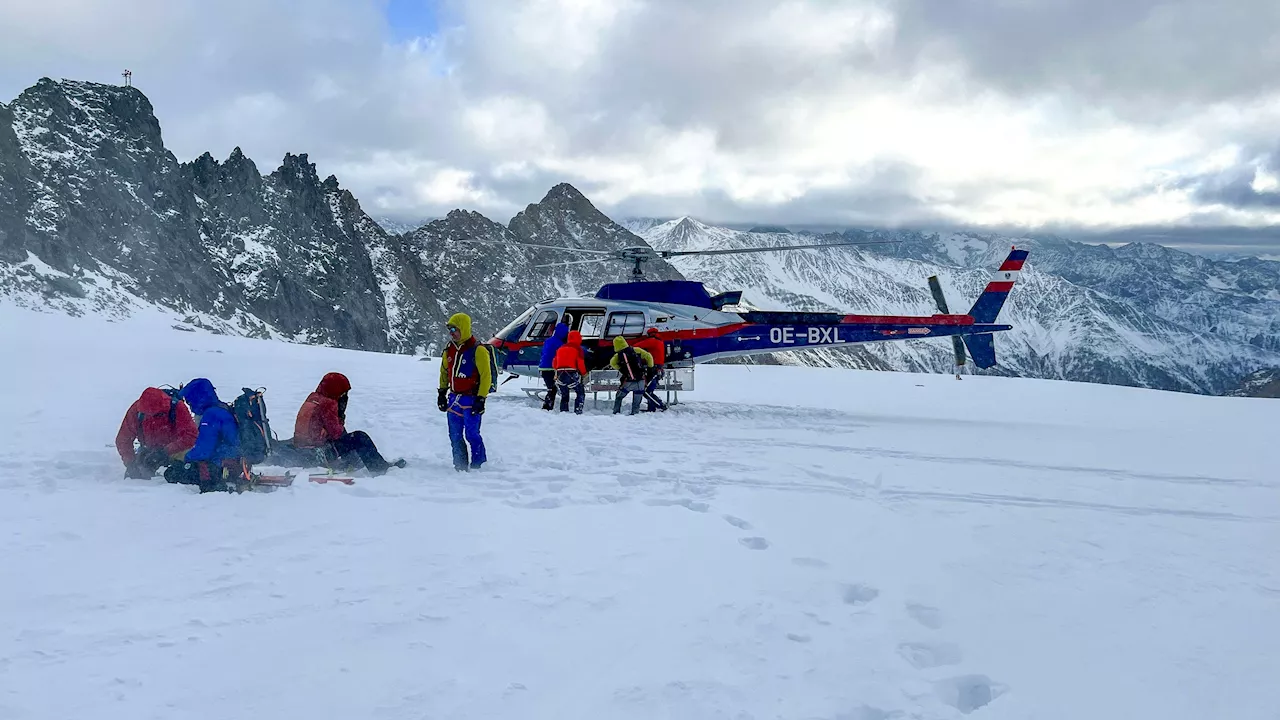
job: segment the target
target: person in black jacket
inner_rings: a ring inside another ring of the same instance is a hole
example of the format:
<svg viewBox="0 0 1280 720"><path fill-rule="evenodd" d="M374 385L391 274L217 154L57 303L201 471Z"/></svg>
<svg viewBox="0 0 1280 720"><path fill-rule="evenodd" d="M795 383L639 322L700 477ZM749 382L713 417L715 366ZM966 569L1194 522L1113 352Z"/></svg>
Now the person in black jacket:
<svg viewBox="0 0 1280 720"><path fill-rule="evenodd" d="M643 399L647 371L653 367L653 357L644 349L629 346L625 338L617 335L613 341L615 353L609 365L620 373L620 385L615 397L613 414L621 413L622 401L626 394L632 393L631 415L636 415Z"/></svg>

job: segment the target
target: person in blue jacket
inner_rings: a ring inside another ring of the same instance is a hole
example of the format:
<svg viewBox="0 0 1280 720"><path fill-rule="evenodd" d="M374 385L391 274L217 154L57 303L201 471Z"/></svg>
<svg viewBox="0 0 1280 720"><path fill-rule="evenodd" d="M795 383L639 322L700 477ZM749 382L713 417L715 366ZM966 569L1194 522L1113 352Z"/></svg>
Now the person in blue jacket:
<svg viewBox="0 0 1280 720"><path fill-rule="evenodd" d="M243 471L241 465L238 427L233 414L218 398L215 388L207 378L196 378L183 387L179 394L199 420L196 442L183 458L184 464L174 464L166 474L168 482L198 485L201 492L234 488Z"/></svg>
<svg viewBox="0 0 1280 720"><path fill-rule="evenodd" d="M542 348L539 367L541 376L547 389L543 405L543 410L552 411L557 393L557 387L555 377L554 359L559 348L565 344L570 327L562 321L555 326L552 336L545 341Z"/></svg>

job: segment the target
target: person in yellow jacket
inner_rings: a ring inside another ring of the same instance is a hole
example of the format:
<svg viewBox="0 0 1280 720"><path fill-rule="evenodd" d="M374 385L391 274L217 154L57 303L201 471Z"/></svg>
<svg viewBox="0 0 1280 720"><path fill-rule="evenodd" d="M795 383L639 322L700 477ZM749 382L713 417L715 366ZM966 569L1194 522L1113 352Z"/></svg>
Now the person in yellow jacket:
<svg viewBox="0 0 1280 720"><path fill-rule="evenodd" d="M438 409L448 414L448 428L455 470L464 471L480 468L487 460L486 449L480 431L487 396L493 385L491 358L492 348L477 341L472 334L470 316L458 312L448 319L449 343L446 347L441 363L438 393Z"/></svg>
<svg viewBox="0 0 1280 720"><path fill-rule="evenodd" d="M647 369L653 368L653 359L650 353L641 348L630 346L624 337L618 336L613 339L614 354L609 365L620 373L620 385L615 397L613 413L620 414L623 399L628 392L632 394L631 416L636 414L643 399Z"/></svg>

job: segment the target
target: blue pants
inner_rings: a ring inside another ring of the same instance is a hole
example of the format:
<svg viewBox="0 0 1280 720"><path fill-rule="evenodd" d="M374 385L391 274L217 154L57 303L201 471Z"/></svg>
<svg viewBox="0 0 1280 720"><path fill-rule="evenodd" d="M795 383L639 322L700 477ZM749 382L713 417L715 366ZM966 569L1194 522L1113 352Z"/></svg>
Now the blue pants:
<svg viewBox="0 0 1280 720"><path fill-rule="evenodd" d="M480 467L487 459L485 448L480 432L482 416L473 414L472 409L473 397L468 395L459 395L451 393L449 397L448 420L448 429L452 450L454 467L458 470L466 470ZM470 448L470 460L468 463L468 444Z"/></svg>

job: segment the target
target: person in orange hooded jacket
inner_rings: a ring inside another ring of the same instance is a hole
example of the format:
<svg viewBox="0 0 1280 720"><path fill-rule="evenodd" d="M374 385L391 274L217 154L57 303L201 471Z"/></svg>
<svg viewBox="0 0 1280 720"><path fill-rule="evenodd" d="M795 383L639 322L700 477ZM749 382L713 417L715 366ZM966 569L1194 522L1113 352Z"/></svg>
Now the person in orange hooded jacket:
<svg viewBox="0 0 1280 720"><path fill-rule="evenodd" d="M293 447L299 449L322 449L329 464L346 468L354 466L358 459L373 475L382 475L392 466L403 468L406 464L402 458L390 463L382 456L367 433L362 431L348 432L344 425L346 408L351 384L344 374L331 372L323 377L317 387L303 403L296 417Z"/></svg>
<svg viewBox="0 0 1280 720"><path fill-rule="evenodd" d="M555 353L553 364L555 379L560 395L560 412L568 411L569 391L573 390L575 394L574 414L582 414L585 401L585 383L587 372L581 334L577 331L569 331L565 342Z"/></svg>
<svg viewBox="0 0 1280 720"><path fill-rule="evenodd" d="M130 406L121 423L115 441L116 448L126 468L126 477L141 479L153 477L159 468L182 460L184 454L194 446L197 438L197 427L188 406L181 400L158 388L150 387L145 389L137 400ZM135 440L139 447L135 448Z"/></svg>

